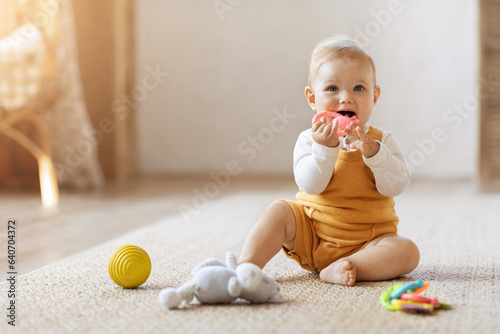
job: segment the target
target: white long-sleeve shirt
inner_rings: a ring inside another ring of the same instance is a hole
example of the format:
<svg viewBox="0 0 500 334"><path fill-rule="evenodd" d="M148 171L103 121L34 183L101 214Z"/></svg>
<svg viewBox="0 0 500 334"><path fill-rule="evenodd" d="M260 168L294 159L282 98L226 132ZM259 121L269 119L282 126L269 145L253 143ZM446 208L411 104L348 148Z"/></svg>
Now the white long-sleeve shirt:
<svg viewBox="0 0 500 334"><path fill-rule="evenodd" d="M294 149L294 172L295 180L300 189L309 194L319 194L325 190L334 174L334 168L340 149L352 150L349 145L357 141L355 137L349 135L342 137L338 137L340 142L338 146L333 148L324 146L315 142L312 138L312 133L310 129L302 132L299 136ZM377 191L386 196L395 196L403 192L409 184L410 178L410 174L403 155L398 144L391 133L387 131L383 131L379 152L374 156L370 158L363 157L364 162L372 171L374 175ZM367 134L369 125L365 124L363 128Z"/></svg>

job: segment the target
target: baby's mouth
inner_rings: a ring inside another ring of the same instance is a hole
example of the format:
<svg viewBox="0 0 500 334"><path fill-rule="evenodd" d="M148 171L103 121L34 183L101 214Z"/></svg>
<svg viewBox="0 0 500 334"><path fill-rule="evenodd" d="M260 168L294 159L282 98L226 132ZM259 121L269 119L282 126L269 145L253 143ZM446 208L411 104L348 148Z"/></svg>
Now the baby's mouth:
<svg viewBox="0 0 500 334"><path fill-rule="evenodd" d="M345 116L346 116L350 118L356 115L355 112L348 110L341 110L339 111L336 112L342 115Z"/></svg>

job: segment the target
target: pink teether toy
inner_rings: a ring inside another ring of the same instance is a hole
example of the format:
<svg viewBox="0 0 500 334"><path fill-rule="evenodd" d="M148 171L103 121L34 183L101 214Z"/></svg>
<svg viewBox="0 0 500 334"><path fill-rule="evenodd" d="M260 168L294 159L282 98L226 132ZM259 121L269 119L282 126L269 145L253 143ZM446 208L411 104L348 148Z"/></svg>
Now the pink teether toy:
<svg viewBox="0 0 500 334"><path fill-rule="evenodd" d="M338 131L337 133L339 137L347 135L346 134L345 129L351 129L350 123L353 122L359 125L359 121L356 116L349 117L341 114L337 112L328 111L324 111L324 112L317 113L313 118L312 122L313 124L321 118L324 117L330 117L338 120Z"/></svg>

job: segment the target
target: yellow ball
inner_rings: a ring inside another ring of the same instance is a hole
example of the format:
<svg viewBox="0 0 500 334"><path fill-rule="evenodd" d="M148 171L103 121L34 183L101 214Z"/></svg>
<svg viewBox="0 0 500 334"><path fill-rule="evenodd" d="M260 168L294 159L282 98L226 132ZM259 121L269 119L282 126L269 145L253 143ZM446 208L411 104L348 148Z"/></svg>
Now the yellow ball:
<svg viewBox="0 0 500 334"><path fill-rule="evenodd" d="M151 262L147 253L140 247L132 245L125 245L118 248L111 256L108 266L108 271L110 276L115 283L125 288L136 288L147 280L151 271Z"/></svg>

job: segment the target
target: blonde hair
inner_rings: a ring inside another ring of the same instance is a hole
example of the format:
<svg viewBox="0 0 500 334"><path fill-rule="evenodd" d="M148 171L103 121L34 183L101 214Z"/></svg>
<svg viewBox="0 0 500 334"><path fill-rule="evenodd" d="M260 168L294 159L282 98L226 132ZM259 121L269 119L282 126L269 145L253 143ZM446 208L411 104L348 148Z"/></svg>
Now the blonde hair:
<svg viewBox="0 0 500 334"><path fill-rule="evenodd" d="M346 35L338 34L322 41L317 45L312 54L310 63L308 81L308 85L311 86L312 81L317 74L321 66L325 63L332 60L341 58L342 59L356 57L364 57L370 63L373 70L374 78L376 83L375 69L375 65L373 60L366 50L364 50L360 43Z"/></svg>

